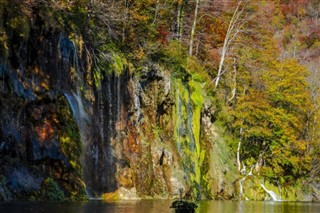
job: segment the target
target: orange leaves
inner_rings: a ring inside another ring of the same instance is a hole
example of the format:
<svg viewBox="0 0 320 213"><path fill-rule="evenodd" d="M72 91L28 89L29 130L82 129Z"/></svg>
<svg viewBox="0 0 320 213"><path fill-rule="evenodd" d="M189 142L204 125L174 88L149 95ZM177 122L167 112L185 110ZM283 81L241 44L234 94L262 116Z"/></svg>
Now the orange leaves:
<svg viewBox="0 0 320 213"><path fill-rule="evenodd" d="M170 32L169 32L167 28L163 26L159 26L157 29L157 33L159 38L157 39L163 44L167 43L168 37Z"/></svg>
<svg viewBox="0 0 320 213"><path fill-rule="evenodd" d="M44 120L43 123L35 127L35 129L37 133L39 140L40 143L43 143L44 141L52 138L54 133L54 130L51 124L48 120Z"/></svg>
<svg viewBox="0 0 320 213"><path fill-rule="evenodd" d="M172 2L174 2L180 5L183 3L183 0L175 0Z"/></svg>
<svg viewBox="0 0 320 213"><path fill-rule="evenodd" d="M222 44L226 35L227 25L222 19L216 18L212 20L211 20L203 27L205 27L206 35L205 39L209 42L216 45L218 44ZM207 20L205 19L204 19L205 21Z"/></svg>
<svg viewBox="0 0 320 213"><path fill-rule="evenodd" d="M131 15L134 20L142 22L147 22L149 19L149 17L145 15L141 15L137 13L133 12L131 12Z"/></svg>
<svg viewBox="0 0 320 213"><path fill-rule="evenodd" d="M140 22L145 22L149 21L154 14L154 13L151 12L152 9L155 5L157 1L155 0L144 0L140 1L133 1L131 6L129 10L130 15L133 20Z"/></svg>

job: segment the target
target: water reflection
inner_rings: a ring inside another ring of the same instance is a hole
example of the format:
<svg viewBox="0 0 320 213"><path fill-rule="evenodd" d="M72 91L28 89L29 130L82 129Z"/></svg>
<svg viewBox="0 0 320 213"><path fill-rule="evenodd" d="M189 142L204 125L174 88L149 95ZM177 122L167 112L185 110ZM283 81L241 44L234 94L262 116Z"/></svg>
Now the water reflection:
<svg viewBox="0 0 320 213"><path fill-rule="evenodd" d="M255 201L204 201L198 206L197 213L215 212L220 213L244 213L251 212L258 213L262 212L267 213L286 213L303 212L301 213L308 212L312 212L316 213L320 212L320 203L300 202L283 202L267 201L263 202Z"/></svg>
<svg viewBox="0 0 320 213"><path fill-rule="evenodd" d="M56 213L136 213L147 212L152 213L171 212L170 207L172 201L162 200L145 200L141 201L132 201L110 202L99 201L79 202L17 202L19 201L0 203L0 212L21 213L41 212Z"/></svg>
<svg viewBox="0 0 320 213"><path fill-rule="evenodd" d="M145 213L167 213L174 212L170 208L172 201L170 200L145 200L141 201L132 201L110 202L97 201L81 202L10 202L0 203L0 212L21 213L39 213L43 212L48 213ZM320 212L320 203L294 202L266 202L244 201L203 201L198 204L197 213L246 213L250 212L257 213L263 212L268 213L286 213L305 212L316 213Z"/></svg>

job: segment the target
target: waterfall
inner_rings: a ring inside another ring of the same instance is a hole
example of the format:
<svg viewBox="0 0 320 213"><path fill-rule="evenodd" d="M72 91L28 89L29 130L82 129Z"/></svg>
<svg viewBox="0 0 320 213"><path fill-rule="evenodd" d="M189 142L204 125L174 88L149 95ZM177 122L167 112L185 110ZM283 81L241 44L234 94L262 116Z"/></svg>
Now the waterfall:
<svg viewBox="0 0 320 213"><path fill-rule="evenodd" d="M120 126L118 127L120 128L116 128L117 133L116 135L118 144L119 142L120 144L121 131L120 133L121 125L121 80L120 78L116 78L116 82L117 88L116 86L117 101L116 118L116 122L118 122Z"/></svg>
<svg viewBox="0 0 320 213"><path fill-rule="evenodd" d="M86 159L86 152L91 142L91 137L89 125L90 120L88 115L84 108L84 106L80 92L78 90L77 94L73 93L69 94L67 93L64 94L68 102L69 106L71 110L76 123L79 129L81 142L83 145L83 149L85 154L81 158L82 164L84 168L85 174L87 170L87 164L85 163ZM96 163L98 163L98 157L99 151L97 147L91 147L90 154ZM86 187L86 192L87 196L91 199L92 198L94 193L92 192L90 188Z"/></svg>
<svg viewBox="0 0 320 213"><path fill-rule="evenodd" d="M1 91L4 95L5 91L5 69L0 63L0 73L1 87Z"/></svg>
<svg viewBox="0 0 320 213"><path fill-rule="evenodd" d="M281 199L278 199L278 198L275 192L272 191L265 188L267 187L263 186L265 185L261 183L262 188L270 195L273 201L281 201Z"/></svg>
<svg viewBox="0 0 320 213"><path fill-rule="evenodd" d="M106 102L105 104L107 105L106 110L107 110L106 114L107 118L107 134L106 136L110 138L110 136L113 136L113 116L114 116L113 107L115 103L114 103L114 99L111 87L111 83L113 83L110 76L108 76L108 85L107 83L104 93L105 91Z"/></svg>
<svg viewBox="0 0 320 213"><path fill-rule="evenodd" d="M141 116L141 107L139 95L135 93L139 93L136 91L134 94L134 105L137 117L136 115L136 125L139 126L139 120Z"/></svg>
<svg viewBox="0 0 320 213"><path fill-rule="evenodd" d="M85 121L88 121L88 116L84 109L84 108L81 96L78 91L78 94L73 94L75 93L69 94L66 93L64 94L68 102L70 107L73 114L73 116L79 128L81 135L81 131L84 127Z"/></svg>
<svg viewBox="0 0 320 213"><path fill-rule="evenodd" d="M96 122L98 130L98 131L100 138L101 141L105 141L104 132L105 132L104 129L105 117L104 114L105 108L102 91L100 88L97 92L97 99L96 101L97 105L96 114L97 116L94 122ZM95 165L97 165L96 163Z"/></svg>

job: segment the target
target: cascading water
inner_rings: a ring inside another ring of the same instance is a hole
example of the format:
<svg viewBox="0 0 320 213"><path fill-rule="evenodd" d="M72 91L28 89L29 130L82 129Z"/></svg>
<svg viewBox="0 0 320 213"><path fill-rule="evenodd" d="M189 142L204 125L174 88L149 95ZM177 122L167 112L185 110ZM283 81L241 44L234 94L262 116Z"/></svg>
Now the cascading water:
<svg viewBox="0 0 320 213"><path fill-rule="evenodd" d="M24 35L26 39L8 40L9 50L8 65L12 67L6 71L0 67L0 79L2 95L1 103L11 104L18 100L19 109L4 109L10 112L18 112L16 118L10 119L11 115L4 119L8 124L12 119L17 123L17 139L4 138L13 145L18 144L17 149L21 153L21 159L28 159L30 153L42 151L42 146L48 148L48 155L58 155L57 159L44 157L42 162L28 162L27 164L41 164L38 171L46 170L52 166L50 173L43 171L43 178L52 177L67 195L70 189L83 193L85 181L90 196L96 197L107 192L113 192L121 187L136 190L139 195L171 197L179 195L179 189L184 188L184 193L194 197L198 194L200 182L199 139L199 131L196 126L200 120L191 96L194 91L187 78L173 77L173 71L162 62L149 61L133 64L116 46L103 44L103 50L97 49L79 34L69 32L59 27L52 29L41 19L45 18L32 9L35 15L30 27L30 35ZM172 83L172 79L179 81L176 89ZM109 59L101 62L100 53ZM32 147L41 147L40 151L34 151ZM132 92L128 81L134 85ZM6 124L1 123L1 129L6 128ZM55 152L49 150L52 145ZM15 142L22 141L22 146ZM175 101L175 88L176 92L177 101ZM20 118L25 119L20 123Z"/></svg>
<svg viewBox="0 0 320 213"><path fill-rule="evenodd" d="M84 180L91 195L95 196L99 196L103 193L116 190L117 185L116 176L116 159L114 153L114 148L111 141L115 139L120 142L121 138L120 129L116 128L116 124L123 125L121 113L122 107L125 111L125 106L127 94L127 78L125 73L118 75L113 73L105 74L100 80L99 85L92 87L84 81L85 73L80 66L76 43L70 40L61 33L58 40L58 46L59 70L57 78L57 83L65 92L64 94L68 102L74 118L78 126L83 146L83 153L82 160ZM71 74L68 76L70 83L60 74L66 71ZM86 94L93 94L90 100L83 92L85 87Z"/></svg>
<svg viewBox="0 0 320 213"><path fill-rule="evenodd" d="M281 199L279 199L276 193L272 191L267 189L264 185L264 184L261 183L261 187L268 193L273 201L281 201Z"/></svg>
<svg viewBox="0 0 320 213"><path fill-rule="evenodd" d="M81 96L81 95L78 91L77 94L72 93L70 94L64 93L66 94L64 94L68 102L71 109L76 122L80 130L80 133L84 131L81 130L85 130L85 125L89 120L88 114L86 112L84 108L83 102Z"/></svg>
<svg viewBox="0 0 320 213"><path fill-rule="evenodd" d="M138 81L133 83L133 100L135 113L135 124L138 132L140 132L140 120L142 116L141 109L141 104L140 97L142 89L140 83Z"/></svg>
<svg viewBox="0 0 320 213"><path fill-rule="evenodd" d="M2 93L6 92L4 91L5 87L5 70L3 66L1 64L0 67L0 73L1 87L0 89Z"/></svg>
<svg viewBox="0 0 320 213"><path fill-rule="evenodd" d="M115 152L116 142L121 143L121 129L123 129L124 122L122 121L121 110L126 111L127 101L127 78L125 74L118 76L114 74L109 74L102 79L99 87L95 89L94 94L95 98L92 104L91 135L91 142L89 143L85 152L84 178L88 188L96 194L96 196L100 196L103 193L116 191L117 187L116 173L117 171L117 160Z"/></svg>
<svg viewBox="0 0 320 213"><path fill-rule="evenodd" d="M129 77L126 72L119 75L112 73L104 73L97 83L91 87L84 82L85 75L79 64L75 43L61 36L59 42L61 65L63 69L70 69L70 77L73 81L73 85L65 89L65 95L80 131L81 140L84 145L84 150L82 159L84 179L87 187L88 194L93 197L98 197L105 192L113 192L119 188L119 175L125 171L135 172L136 169L142 166L152 183L155 173L152 156L147 153L140 153L139 148L151 153L158 148L155 141L148 141L151 134L148 129L150 124L146 124L143 118L147 121L152 121L153 125L157 125L159 104L157 100L166 100L161 94L170 95L170 78L165 79L164 88L152 87L146 89L154 80L162 81L162 76L155 74L147 74L142 82L134 78L129 82ZM201 104L194 103L193 97L194 89L188 84L177 79L175 84L176 100L176 106L174 113L176 118L174 132L180 165L182 177L175 176L179 186L185 181L190 185L184 188L185 192L201 199L200 186L201 179L200 172L201 163L200 148L200 124ZM135 185L128 184L140 191L146 188L135 181ZM166 177L167 190L170 190L170 176L167 172ZM133 181L141 176L136 173L132 179L128 178L128 181ZM147 165L142 165L146 162L140 162L138 158L145 158ZM143 107L150 107L151 112L145 112ZM128 152L125 157L118 153ZM171 152L165 152L168 159ZM88 94L93 94L89 99ZM62 78L59 82L64 82Z"/></svg>
<svg viewBox="0 0 320 213"><path fill-rule="evenodd" d="M116 88L117 98L117 102L116 107L117 105L116 116L116 120L119 124L118 125L120 126L116 127L117 135L116 133L117 142L120 143L121 137L121 132L120 132L122 128L121 119L122 121L121 114L121 80L120 78L116 78L116 84L115 82Z"/></svg>

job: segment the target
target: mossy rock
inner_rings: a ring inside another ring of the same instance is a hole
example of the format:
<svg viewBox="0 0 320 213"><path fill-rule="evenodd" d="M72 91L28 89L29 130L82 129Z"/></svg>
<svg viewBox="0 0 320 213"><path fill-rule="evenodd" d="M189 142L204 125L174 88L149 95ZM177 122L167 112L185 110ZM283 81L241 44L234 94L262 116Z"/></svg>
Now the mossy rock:
<svg viewBox="0 0 320 213"><path fill-rule="evenodd" d="M102 195L102 199L106 201L126 200L140 200L140 197L138 196L135 188L128 189L123 187L120 187L119 189L114 192L112 192L106 193Z"/></svg>
<svg viewBox="0 0 320 213"><path fill-rule="evenodd" d="M48 178L44 180L44 187L46 191L46 199L50 200L51 201L63 201L65 198L64 193L59 187L57 183L51 178Z"/></svg>

